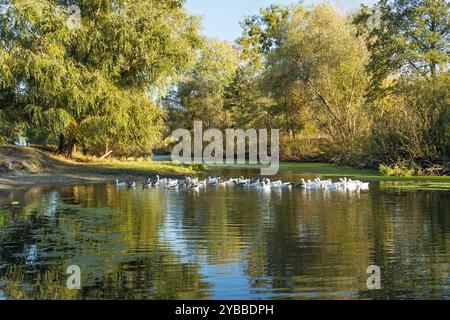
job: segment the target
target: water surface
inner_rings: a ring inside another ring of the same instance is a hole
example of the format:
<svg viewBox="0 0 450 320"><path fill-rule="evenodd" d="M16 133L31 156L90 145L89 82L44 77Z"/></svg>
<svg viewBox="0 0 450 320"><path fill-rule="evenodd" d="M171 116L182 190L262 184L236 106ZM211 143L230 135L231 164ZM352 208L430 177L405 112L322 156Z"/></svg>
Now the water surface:
<svg viewBox="0 0 450 320"><path fill-rule="evenodd" d="M391 182L373 182L370 192L353 192L282 190L263 192L251 189L229 188L209 188L199 191L168 191L161 189L117 189L115 185L43 186L0 194L0 298L19 299L444 299L450 298L450 192L443 190L401 190L393 188ZM382 271L382 290L371 291L366 288L367 268L371 265L379 265ZM66 268L77 264L82 270L82 290L68 290ZM284 181L299 181L301 177L314 178L317 174L284 172L279 175ZM232 176L257 176L258 170L224 170L220 174Z"/></svg>

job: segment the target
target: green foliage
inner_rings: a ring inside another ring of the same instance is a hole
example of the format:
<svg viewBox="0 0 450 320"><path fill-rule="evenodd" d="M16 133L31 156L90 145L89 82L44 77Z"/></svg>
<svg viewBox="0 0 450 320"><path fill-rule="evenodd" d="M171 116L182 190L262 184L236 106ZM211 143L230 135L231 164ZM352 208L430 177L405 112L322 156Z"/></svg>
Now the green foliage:
<svg viewBox="0 0 450 320"><path fill-rule="evenodd" d="M380 164L379 169L380 173L384 176L399 177L404 177L423 176L423 172L419 165L413 162L409 162L404 160L399 160L399 161L391 165Z"/></svg>
<svg viewBox="0 0 450 320"><path fill-rule="evenodd" d="M374 124L372 128L372 137L370 144L369 151L374 154L383 162L391 162L398 158L410 160L421 160L426 159L432 162L440 163L448 159L450 142L448 131L449 124L450 90L450 74L447 72L436 76L436 78L420 78L412 79L408 78L400 80L392 94L373 103L373 110Z"/></svg>
<svg viewBox="0 0 450 320"><path fill-rule="evenodd" d="M208 167L206 165L202 164L193 164L189 166L191 167L193 171L200 172L204 172L208 170Z"/></svg>
<svg viewBox="0 0 450 320"><path fill-rule="evenodd" d="M231 116L229 111L224 107L225 103L225 91L235 75L238 64L238 58L236 50L228 42L212 39L206 41L205 45L201 52L200 57L196 65L191 74L181 81L176 88L166 99L166 107L170 129L185 128L192 128L194 121L203 121L206 128L224 128L231 125Z"/></svg>
<svg viewBox="0 0 450 320"><path fill-rule="evenodd" d="M279 45L283 37L283 25L288 19L290 15L290 11L293 7L277 5L276 3L266 8L261 8L259 14L246 17L241 24L242 30L242 35L237 41L241 50L241 58L250 63L256 68L260 68L266 54Z"/></svg>
<svg viewBox="0 0 450 320"><path fill-rule="evenodd" d="M386 78L395 78L395 74L427 76L435 77L438 73L448 69L450 61L449 47L450 27L449 13L450 3L446 0L423 0L415 1L393 0L380 0L377 5L381 12L381 27L370 30L366 30L366 21L373 12L364 6L355 21L359 26L361 32L367 36L368 48L371 54L371 60L367 67L372 76L372 89L371 94L377 95L389 86L385 82Z"/></svg>
<svg viewBox="0 0 450 320"><path fill-rule="evenodd" d="M82 19L80 28L68 28L67 18L57 6L60 1L40 0L3 0L1 4L5 11L1 16L0 79L1 109L17 113L21 122L53 135L59 136L59 152L71 155L74 145L78 144L85 152L101 154L110 150L119 153L149 152L160 140L163 123L162 113L152 98L162 92L169 83L191 68L196 59L196 50L201 42L198 32L198 20L186 14L180 1L171 0L105 1L95 0L70 2L80 6Z"/></svg>
<svg viewBox="0 0 450 320"><path fill-rule="evenodd" d="M332 142L336 147L336 152L357 152L358 142L367 131L367 119L364 114L364 96L368 81L365 72L365 65L367 61L367 54L363 40L355 36L356 31L346 18L331 7L326 5L320 5L310 10L298 9L293 11L288 23L284 25L285 39L267 55L267 63L261 80L262 86L267 94L274 98L281 127L292 134L294 138L307 124L314 123Z"/></svg>
<svg viewBox="0 0 450 320"><path fill-rule="evenodd" d="M225 94L225 106L230 112L233 125L239 128L271 128L275 126L274 119L273 104L273 100L264 93L258 82L258 76L255 75L254 68L250 65L240 67L237 71L233 80L226 89Z"/></svg>
<svg viewBox="0 0 450 320"><path fill-rule="evenodd" d="M380 0L377 5L381 13L380 28L368 29L367 21L374 12L365 5L354 17L345 16L329 5L305 7L301 3L285 6L274 4L242 20L242 35L235 44L199 36L199 21L185 12L181 0L95 0L70 2L80 6L82 15L81 29L68 28L66 15L57 6L61 0L0 0L0 143L12 142L23 136L37 143L59 143L59 152L70 156L76 144L84 154L99 156L113 152L115 156L148 153L155 148L165 148L170 142L169 133L176 128L191 129L194 120L202 120L206 128L279 128L282 132L282 155L293 160L316 155L342 163L356 163L376 167L382 162L386 173L408 174L416 168L401 162L445 166L450 154L450 53L449 2L444 0Z"/></svg>

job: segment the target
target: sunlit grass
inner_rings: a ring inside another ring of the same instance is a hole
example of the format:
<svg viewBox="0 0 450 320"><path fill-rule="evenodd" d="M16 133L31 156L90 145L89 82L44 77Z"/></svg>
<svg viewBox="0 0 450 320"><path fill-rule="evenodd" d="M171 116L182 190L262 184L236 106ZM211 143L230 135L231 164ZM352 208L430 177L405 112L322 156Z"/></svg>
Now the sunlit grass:
<svg viewBox="0 0 450 320"><path fill-rule="evenodd" d="M174 175L193 174L195 171L193 166L185 165L180 165L169 162L139 161L128 161L111 160L107 161L103 161L87 163L77 163L76 166L78 168L84 173L107 174L115 174L120 175L124 174L135 175L153 175L157 174L164 175Z"/></svg>

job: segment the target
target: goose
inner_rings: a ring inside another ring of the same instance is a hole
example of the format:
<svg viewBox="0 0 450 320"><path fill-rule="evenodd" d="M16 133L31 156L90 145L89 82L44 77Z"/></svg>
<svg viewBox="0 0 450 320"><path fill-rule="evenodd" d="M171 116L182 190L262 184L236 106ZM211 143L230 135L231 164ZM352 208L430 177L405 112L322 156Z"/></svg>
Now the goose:
<svg viewBox="0 0 450 320"><path fill-rule="evenodd" d="M251 183L250 179L244 179L244 177L240 177L237 181L237 185L240 186L247 186Z"/></svg>
<svg viewBox="0 0 450 320"><path fill-rule="evenodd" d="M238 184L239 183L239 179L231 179L230 181L233 186L234 184L234 186Z"/></svg>
<svg viewBox="0 0 450 320"><path fill-rule="evenodd" d="M270 181L271 180L267 179L263 181L260 186L259 189L263 191L270 191L271 189Z"/></svg>
<svg viewBox="0 0 450 320"><path fill-rule="evenodd" d="M161 184L160 176L158 174L156 177L156 180L154 180L153 185L156 186L160 186Z"/></svg>
<svg viewBox="0 0 450 320"><path fill-rule="evenodd" d="M291 188L293 184L291 182L285 183L280 180L276 181L272 183L271 184L272 187L277 188L287 189Z"/></svg>
<svg viewBox="0 0 450 320"><path fill-rule="evenodd" d="M300 189L306 189L306 181L302 178L300 183L295 186L295 188Z"/></svg>
<svg viewBox="0 0 450 320"><path fill-rule="evenodd" d="M314 183L317 189L318 188L324 188L328 185L328 181L323 181L319 178L316 178L314 181Z"/></svg>
<svg viewBox="0 0 450 320"><path fill-rule="evenodd" d="M218 180L219 179L215 178L208 177L207 181L207 185L212 186L214 186L218 184Z"/></svg>
<svg viewBox="0 0 450 320"><path fill-rule="evenodd" d="M128 182L127 186L128 184L128 188L135 188L136 186L136 182Z"/></svg>
<svg viewBox="0 0 450 320"><path fill-rule="evenodd" d="M163 178L165 179L161 179L160 182L160 186L165 187L171 182L171 179Z"/></svg>
<svg viewBox="0 0 450 320"><path fill-rule="evenodd" d="M168 179L167 182L164 183L168 186L180 185L179 184L178 180Z"/></svg>
<svg viewBox="0 0 450 320"><path fill-rule="evenodd" d="M143 185L143 188L151 188L152 187L152 183L150 182L145 181L142 185Z"/></svg>
<svg viewBox="0 0 450 320"><path fill-rule="evenodd" d="M369 190L369 183L366 183L359 181L358 186L361 190Z"/></svg>
<svg viewBox="0 0 450 320"><path fill-rule="evenodd" d="M167 185L166 188L168 190L175 190L179 189L179 185L177 184L175 185Z"/></svg>
<svg viewBox="0 0 450 320"><path fill-rule="evenodd" d="M287 183L282 183L281 188L286 189L291 189L293 187L293 183L289 183L291 182Z"/></svg>
<svg viewBox="0 0 450 320"><path fill-rule="evenodd" d="M195 185L199 184L199 179L197 178L193 178L191 179L190 180L190 181L189 185Z"/></svg>
<svg viewBox="0 0 450 320"><path fill-rule="evenodd" d="M192 184L188 187L188 191L189 190L199 191L200 189L200 185L198 184Z"/></svg>
<svg viewBox="0 0 450 320"><path fill-rule="evenodd" d="M117 180L116 178L116 186L119 187L125 187L126 183L127 182L119 182L118 178Z"/></svg>
<svg viewBox="0 0 450 320"><path fill-rule="evenodd" d="M309 179L306 184L306 188L307 190L316 189L316 184L314 183Z"/></svg>
<svg viewBox="0 0 450 320"><path fill-rule="evenodd" d="M152 187L152 183L151 179L148 178L142 183L144 189L145 188L150 188Z"/></svg>
<svg viewBox="0 0 450 320"><path fill-rule="evenodd" d="M258 187L262 186L261 185L260 179L256 180L250 183L249 186L249 187L253 188Z"/></svg>
<svg viewBox="0 0 450 320"><path fill-rule="evenodd" d="M356 182L351 180L351 179L344 178L343 180L344 182L344 188L349 191L354 191L358 189L358 186Z"/></svg>
<svg viewBox="0 0 450 320"><path fill-rule="evenodd" d="M271 186L272 187L277 187L282 186L282 181L280 180L274 182L270 182L270 181L268 178L269 183Z"/></svg>
<svg viewBox="0 0 450 320"><path fill-rule="evenodd" d="M250 186L248 185L251 183L250 180L241 180L243 181L239 181L237 184L237 186L242 187Z"/></svg>
<svg viewBox="0 0 450 320"><path fill-rule="evenodd" d="M178 189L179 187L178 181L176 180L169 179L167 183L166 184L166 188L169 189Z"/></svg>
<svg viewBox="0 0 450 320"><path fill-rule="evenodd" d="M339 182L335 183L332 182L332 180L328 180L326 187L330 190L336 190L340 188L341 186L341 184Z"/></svg>
<svg viewBox="0 0 450 320"><path fill-rule="evenodd" d="M219 186L223 187L231 185L232 181L231 183L231 179L227 180L223 180L218 183Z"/></svg>

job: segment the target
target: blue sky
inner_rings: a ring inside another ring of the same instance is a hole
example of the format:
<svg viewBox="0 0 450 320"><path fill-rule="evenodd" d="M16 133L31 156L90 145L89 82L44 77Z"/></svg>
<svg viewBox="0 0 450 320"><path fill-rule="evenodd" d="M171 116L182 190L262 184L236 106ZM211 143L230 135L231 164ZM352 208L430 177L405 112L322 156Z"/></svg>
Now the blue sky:
<svg viewBox="0 0 450 320"><path fill-rule="evenodd" d="M203 23L204 33L208 36L232 41L241 35L239 23L244 16L258 13L259 7L265 7L273 3L288 4L296 2L295 0L187 0L186 6L188 11L193 14L197 14L203 16ZM346 11L359 7L359 3L374 3L374 0L330 0L328 2ZM317 4L325 1L317 0L304 0L305 5Z"/></svg>

